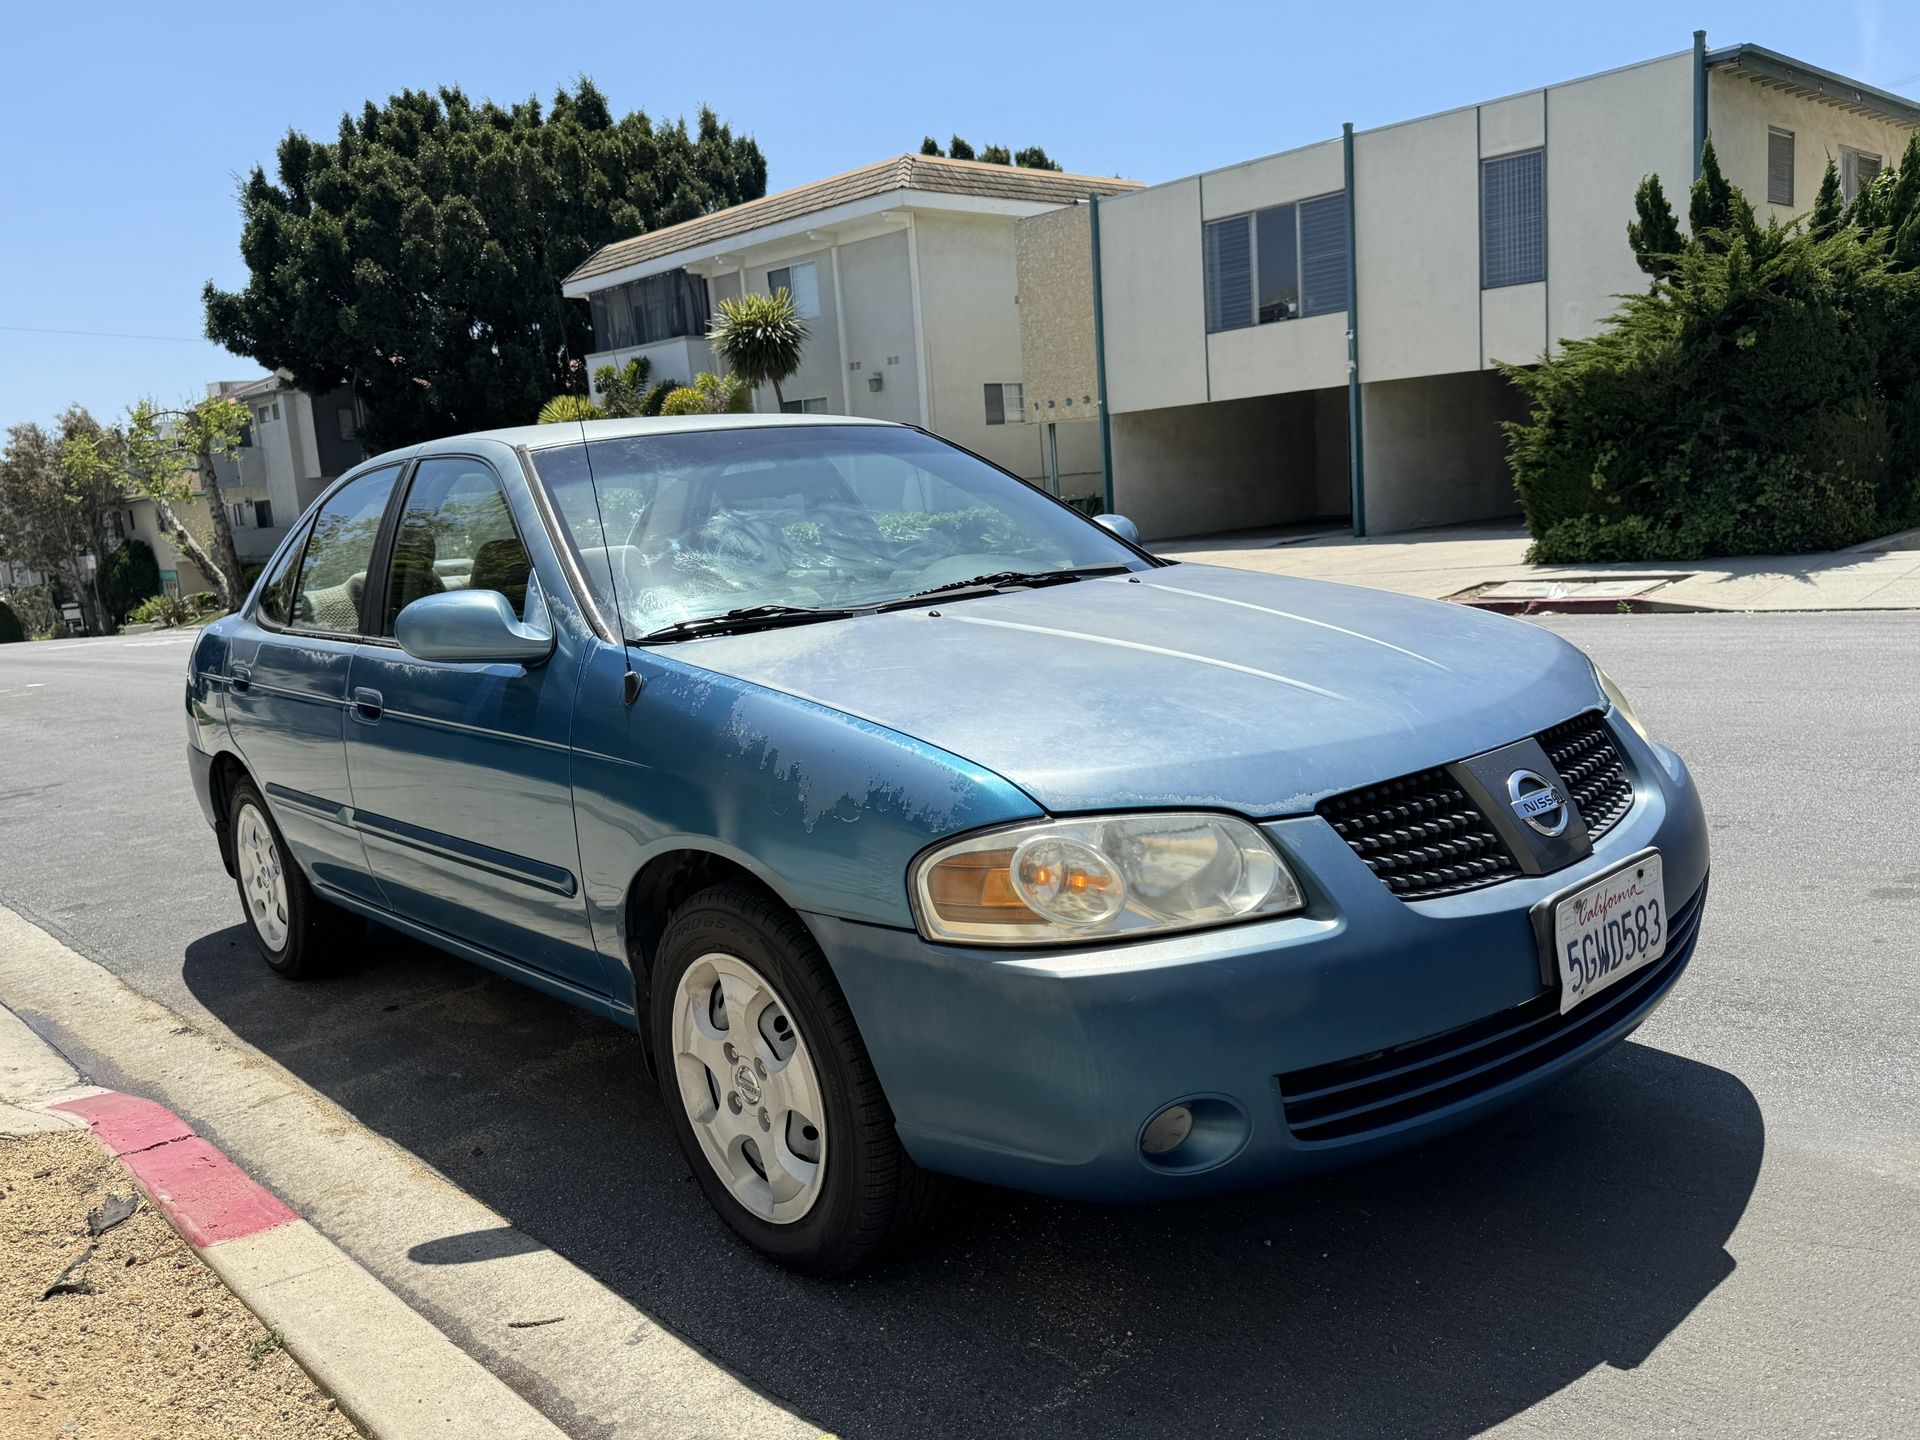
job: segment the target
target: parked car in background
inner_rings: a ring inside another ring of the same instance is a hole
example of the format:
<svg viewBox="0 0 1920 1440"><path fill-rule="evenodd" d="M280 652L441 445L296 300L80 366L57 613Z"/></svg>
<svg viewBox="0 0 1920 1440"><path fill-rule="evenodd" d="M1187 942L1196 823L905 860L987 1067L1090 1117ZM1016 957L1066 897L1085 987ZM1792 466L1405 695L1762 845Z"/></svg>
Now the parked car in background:
<svg viewBox="0 0 1920 1440"><path fill-rule="evenodd" d="M1154 559L1116 516L1093 522L977 458L907 426L781 415L597 422L462 436L375 458L340 480L292 531L241 610L200 635L187 679L189 765L264 959L285 976L306 977L350 950L346 930L370 917L636 1030L687 1162L722 1218L767 1255L816 1274L855 1267L915 1230L945 1174L1097 1201L1177 1197L1274 1181L1432 1137L1566 1073L1626 1036L1671 989L1694 950L1709 875L1706 824L1689 774L1582 653L1544 630L1476 611L1366 590Z"/></svg>

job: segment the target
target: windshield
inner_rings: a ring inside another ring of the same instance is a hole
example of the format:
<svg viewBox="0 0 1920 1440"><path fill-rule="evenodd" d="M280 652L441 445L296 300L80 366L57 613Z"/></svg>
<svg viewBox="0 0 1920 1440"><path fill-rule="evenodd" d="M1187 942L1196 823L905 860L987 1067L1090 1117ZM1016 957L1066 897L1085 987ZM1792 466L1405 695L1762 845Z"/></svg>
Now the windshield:
<svg viewBox="0 0 1920 1440"><path fill-rule="evenodd" d="M605 611L623 616L629 637L750 607L856 608L896 601L920 592L1002 572L1047 573L1094 567L1146 568L1150 564L1106 531L983 461L913 429L827 425L715 429L597 440L534 452L535 467L581 556L583 572Z"/></svg>

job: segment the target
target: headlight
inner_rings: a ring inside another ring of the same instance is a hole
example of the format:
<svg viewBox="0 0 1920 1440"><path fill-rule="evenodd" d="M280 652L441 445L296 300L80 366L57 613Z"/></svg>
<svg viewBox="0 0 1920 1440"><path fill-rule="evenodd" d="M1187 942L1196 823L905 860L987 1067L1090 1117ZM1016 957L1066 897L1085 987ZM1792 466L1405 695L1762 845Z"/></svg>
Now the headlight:
<svg viewBox="0 0 1920 1440"><path fill-rule="evenodd" d="M996 944L1053 943L1138 936L1296 910L1305 904L1300 889L1278 853L1257 828L1237 818L1203 813L1168 813L1044 821L981 834L929 851L916 863L910 885L919 927L927 939Z"/></svg>
<svg viewBox="0 0 1920 1440"><path fill-rule="evenodd" d="M1615 710L1643 740L1652 743L1652 738L1647 729L1637 716L1624 693L1595 662L1592 667L1596 680L1605 696Z"/></svg>

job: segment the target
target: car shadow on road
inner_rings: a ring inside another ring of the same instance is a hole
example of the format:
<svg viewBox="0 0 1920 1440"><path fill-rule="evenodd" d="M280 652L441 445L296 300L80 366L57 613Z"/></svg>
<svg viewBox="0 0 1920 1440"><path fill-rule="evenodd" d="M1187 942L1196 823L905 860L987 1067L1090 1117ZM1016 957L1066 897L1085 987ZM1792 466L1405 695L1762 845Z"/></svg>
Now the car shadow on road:
<svg viewBox="0 0 1920 1440"><path fill-rule="evenodd" d="M629 1033L376 927L360 965L328 981L293 986L268 975L239 926L190 945L183 974L194 995L239 1036L772 1396L848 1439L932 1430L951 1436L1151 1436L1218 1432L1464 1437L1526 1410L1597 1366L1638 1366L1734 1268L1725 1246L1756 1185L1765 1130L1755 1097L1733 1074L1631 1041L1539 1098L1425 1150L1283 1189L1226 1199L1134 1208L1089 1207L960 1185L935 1231L911 1251L847 1282L806 1282L766 1264L731 1239L688 1178ZM448 1237L414 1258L433 1264L487 1263L515 1245L485 1236Z"/></svg>

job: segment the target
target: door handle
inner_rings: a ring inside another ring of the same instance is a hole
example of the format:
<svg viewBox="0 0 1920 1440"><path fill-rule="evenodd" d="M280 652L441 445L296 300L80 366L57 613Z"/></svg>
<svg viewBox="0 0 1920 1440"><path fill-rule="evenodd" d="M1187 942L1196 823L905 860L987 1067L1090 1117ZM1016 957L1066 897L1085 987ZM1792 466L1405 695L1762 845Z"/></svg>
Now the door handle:
<svg viewBox="0 0 1920 1440"><path fill-rule="evenodd" d="M356 720L368 724L377 723L383 716L383 697L379 691L364 687L358 687L353 690L351 713Z"/></svg>
<svg viewBox="0 0 1920 1440"><path fill-rule="evenodd" d="M235 664L230 667L230 682L232 690L237 693L245 693L250 689L251 681L251 670L249 666L239 664Z"/></svg>

